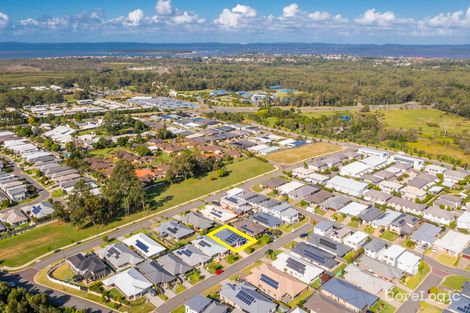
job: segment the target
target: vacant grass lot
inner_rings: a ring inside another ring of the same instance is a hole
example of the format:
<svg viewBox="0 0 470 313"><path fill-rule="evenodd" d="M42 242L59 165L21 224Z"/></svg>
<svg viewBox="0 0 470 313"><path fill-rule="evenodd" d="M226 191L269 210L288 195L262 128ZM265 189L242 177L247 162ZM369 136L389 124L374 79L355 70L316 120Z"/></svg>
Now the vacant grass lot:
<svg viewBox="0 0 470 313"><path fill-rule="evenodd" d="M289 149L269 154L264 157L269 160L284 164L290 164L299 162L306 159L319 156L330 153L336 152L342 150L342 147L333 144L323 143L314 143L291 149Z"/></svg>
<svg viewBox="0 0 470 313"><path fill-rule="evenodd" d="M442 284L442 286L444 286L450 289L458 291L461 291L465 282L470 281L470 279L467 278L462 276L448 276L444 281Z"/></svg>
<svg viewBox="0 0 470 313"><path fill-rule="evenodd" d="M189 179L181 183L169 185L168 187L154 188L150 190L151 204L152 211L140 212L126 217L102 227L93 227L78 230L68 223L61 223L57 222L41 226L8 239L0 240L0 261L2 265L13 267L22 265L48 252L53 251L71 243L77 242L86 238L127 223L145 216L151 213L169 208L191 200L217 190L225 188L240 182L254 177L274 169L271 165L254 158L250 158L228 165L227 169L230 173L228 176L211 180L213 173L199 179Z"/></svg>

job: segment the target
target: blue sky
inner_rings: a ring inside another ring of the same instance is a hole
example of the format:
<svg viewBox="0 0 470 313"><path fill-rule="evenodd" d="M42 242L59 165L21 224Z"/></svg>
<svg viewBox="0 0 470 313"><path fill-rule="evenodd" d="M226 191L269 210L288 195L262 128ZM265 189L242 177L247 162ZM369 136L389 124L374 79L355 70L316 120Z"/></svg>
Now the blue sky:
<svg viewBox="0 0 470 313"><path fill-rule="evenodd" d="M0 41L58 42L83 41L134 41L157 42L289 42L384 43L470 43L470 1L418 0L401 1L395 0L362 0L358 1L336 0L307 0L289 1L273 0L219 1L199 0L84 0L77 1L50 0L17 0L0 2Z"/></svg>

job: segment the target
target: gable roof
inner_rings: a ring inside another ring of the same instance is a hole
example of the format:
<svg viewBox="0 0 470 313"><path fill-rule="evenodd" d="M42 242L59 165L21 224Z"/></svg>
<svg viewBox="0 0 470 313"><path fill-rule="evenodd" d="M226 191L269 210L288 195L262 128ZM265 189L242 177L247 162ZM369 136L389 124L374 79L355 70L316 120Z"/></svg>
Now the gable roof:
<svg viewBox="0 0 470 313"><path fill-rule="evenodd" d="M360 310L362 310L367 307L371 307L379 298L343 280L335 278L332 278L322 286L322 291L325 291L348 304Z"/></svg>
<svg viewBox="0 0 470 313"><path fill-rule="evenodd" d="M165 269L169 272L174 275L178 275L186 273L190 271L193 267L189 265L172 253L168 253L168 254L162 256L156 259L157 262Z"/></svg>
<svg viewBox="0 0 470 313"><path fill-rule="evenodd" d="M334 241L324 237L317 234L311 234L309 237L308 242L314 246L318 248L331 253L337 256L341 257L343 256L351 250L351 248L343 244Z"/></svg>
<svg viewBox="0 0 470 313"><path fill-rule="evenodd" d="M175 276L166 270L159 264L153 260L146 260L140 263L136 267L136 269L154 284L158 285L159 284L173 282L176 278Z"/></svg>
<svg viewBox="0 0 470 313"><path fill-rule="evenodd" d="M255 290L255 288L245 283L238 284L230 283L230 282L222 285L222 287L219 293L222 296L228 299L238 307L240 307L243 311L247 312L268 313L273 311L276 309L277 305L268 298Z"/></svg>
<svg viewBox="0 0 470 313"><path fill-rule="evenodd" d="M134 265L144 260L140 256L131 250L126 246L119 242L107 246L97 252L100 257L103 258L116 268L118 268L128 264Z"/></svg>
<svg viewBox="0 0 470 313"><path fill-rule="evenodd" d="M186 224L191 225L201 230L210 228L213 224L214 223L212 220L208 219L197 213L191 212L190 212L182 217L181 216L181 221Z"/></svg>
<svg viewBox="0 0 470 313"><path fill-rule="evenodd" d="M192 241L191 244L193 245L201 251L206 255L211 258L215 257L219 255L224 254L229 250L225 247L218 243L214 240L211 238L207 236L203 236Z"/></svg>
<svg viewBox="0 0 470 313"><path fill-rule="evenodd" d="M137 251L147 257L151 257L163 252L167 249L144 233L138 233L124 240L124 242L126 245L134 247Z"/></svg>
<svg viewBox="0 0 470 313"><path fill-rule="evenodd" d="M72 266L80 272L80 275L87 279L93 278L103 272L107 271L107 267L96 255L92 254L85 255L81 253L77 254L72 256L67 259L67 260Z"/></svg>
<svg viewBox="0 0 470 313"><path fill-rule="evenodd" d="M197 266L204 263L208 262L211 258L204 254L201 250L190 244L187 245L174 251L173 253L179 258L189 265L192 266Z"/></svg>
<svg viewBox="0 0 470 313"><path fill-rule="evenodd" d="M165 236L169 236L178 239L184 238L194 233L194 230L191 229L179 222L174 220L170 220L160 225L156 228L156 231L165 237Z"/></svg>
<svg viewBox="0 0 470 313"><path fill-rule="evenodd" d="M113 276L102 281L105 286L109 286L113 285L120 289L127 297L132 297L141 294L147 290L152 287L152 283L145 278L145 277L134 268L130 268Z"/></svg>

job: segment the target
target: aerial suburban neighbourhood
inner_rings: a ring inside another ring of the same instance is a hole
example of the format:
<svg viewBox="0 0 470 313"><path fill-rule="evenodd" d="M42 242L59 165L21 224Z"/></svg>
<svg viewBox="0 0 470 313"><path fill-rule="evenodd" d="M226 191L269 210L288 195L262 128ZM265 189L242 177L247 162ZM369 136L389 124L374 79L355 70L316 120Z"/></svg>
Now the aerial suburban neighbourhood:
<svg viewBox="0 0 470 313"><path fill-rule="evenodd" d="M470 313L470 10L456 3L399 4L386 1L374 8L368 3L353 5L343 3L313 4L303 0L292 3L267 2L191 4L168 0L125 2L69 3L46 1L40 7L31 1L0 4L0 293L0 312L257 313Z"/></svg>

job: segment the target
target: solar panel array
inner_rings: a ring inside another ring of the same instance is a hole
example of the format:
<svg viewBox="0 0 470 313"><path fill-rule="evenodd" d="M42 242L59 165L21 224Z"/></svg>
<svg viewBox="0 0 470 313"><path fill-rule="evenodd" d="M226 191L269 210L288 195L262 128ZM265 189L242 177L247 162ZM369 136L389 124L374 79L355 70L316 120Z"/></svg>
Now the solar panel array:
<svg viewBox="0 0 470 313"><path fill-rule="evenodd" d="M179 250L175 252L178 253L180 255L186 255L188 257L192 257L190 256L194 253L193 252L187 249L181 249L183 250Z"/></svg>
<svg viewBox="0 0 470 313"><path fill-rule="evenodd" d="M333 250L336 250L337 248L337 244L333 242L327 240L323 238L320 238L319 241L320 244Z"/></svg>
<svg viewBox="0 0 470 313"><path fill-rule="evenodd" d="M36 216L39 212L40 214L41 208L40 206L39 206L34 206L32 207L32 211Z"/></svg>
<svg viewBox="0 0 470 313"><path fill-rule="evenodd" d="M136 240L135 245L137 247L141 250L145 252L146 253L150 252L149 251L149 247L145 244L139 240Z"/></svg>
<svg viewBox="0 0 470 313"><path fill-rule="evenodd" d="M244 303L248 305L252 305L251 304L255 299L254 297L249 294L245 291L244 290L240 290L235 297L241 300Z"/></svg>
<svg viewBox="0 0 470 313"><path fill-rule="evenodd" d="M261 274L260 281L264 282L265 283L275 289L278 289L279 285L279 282L264 274Z"/></svg>
<svg viewBox="0 0 470 313"><path fill-rule="evenodd" d="M463 306L458 306L457 309L459 312L466 313L470 313L470 304L467 304Z"/></svg>
<svg viewBox="0 0 470 313"><path fill-rule="evenodd" d="M326 261L326 259L322 256L314 253L308 250L305 250L304 252L306 256L317 262L321 264L324 264Z"/></svg>
<svg viewBox="0 0 470 313"><path fill-rule="evenodd" d="M211 245L205 241L204 240L200 240L199 245L202 247L211 247Z"/></svg>
<svg viewBox="0 0 470 313"><path fill-rule="evenodd" d="M290 268L295 271L299 273L304 274L306 269L306 265L292 258L288 258L286 261L286 267Z"/></svg>

